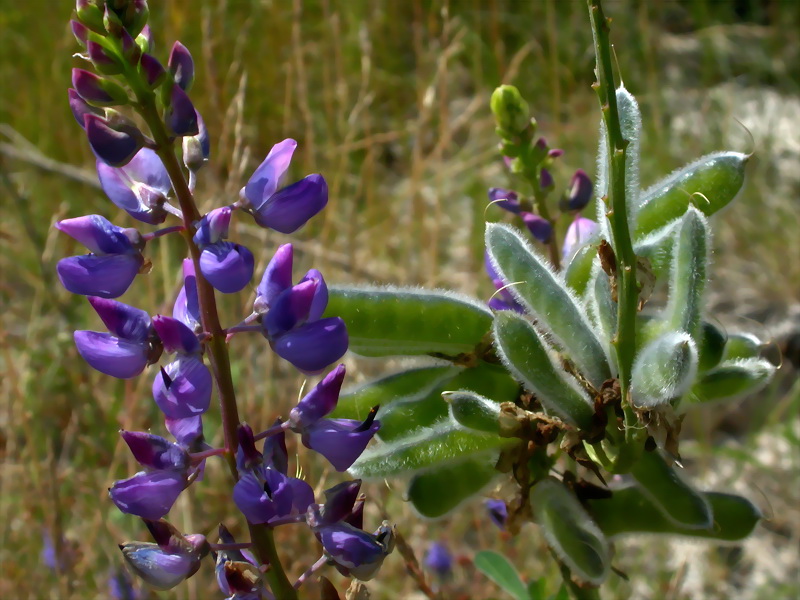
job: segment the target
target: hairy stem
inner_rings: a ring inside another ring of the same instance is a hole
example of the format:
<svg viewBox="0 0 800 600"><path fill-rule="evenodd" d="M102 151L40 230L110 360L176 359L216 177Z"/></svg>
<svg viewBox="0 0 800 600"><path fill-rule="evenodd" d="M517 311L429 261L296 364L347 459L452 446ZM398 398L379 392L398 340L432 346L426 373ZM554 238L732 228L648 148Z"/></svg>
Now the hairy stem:
<svg viewBox="0 0 800 600"><path fill-rule="evenodd" d="M597 61L596 71L597 81L594 86L599 99L606 132L610 163L609 180L608 216L618 268L617 275L618 297L618 327L613 343L616 351L623 408L625 414L626 444L620 451L615 470L619 472L628 470L636 457L642 431L638 426L638 420L629 402L631 372L635 356L636 324L635 320L638 301L638 287L636 281L636 260L629 228L625 177L628 140L623 137L617 103L611 56L609 36L609 22L604 15L600 0L587 0L592 27Z"/></svg>

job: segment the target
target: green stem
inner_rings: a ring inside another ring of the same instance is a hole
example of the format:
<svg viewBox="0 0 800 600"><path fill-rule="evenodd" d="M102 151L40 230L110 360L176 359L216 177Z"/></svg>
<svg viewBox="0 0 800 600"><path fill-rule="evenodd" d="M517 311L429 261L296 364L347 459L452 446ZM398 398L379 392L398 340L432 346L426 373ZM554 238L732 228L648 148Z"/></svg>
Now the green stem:
<svg viewBox="0 0 800 600"><path fill-rule="evenodd" d="M597 60L597 82L594 86L600 102L606 132L610 163L609 180L608 216L617 263L618 327L613 343L616 351L623 408L625 416L626 444L621 448L616 467L617 472L628 470L640 451L642 431L638 426L638 419L629 402L631 372L635 356L636 318L639 291L636 279L636 257L629 228L625 178L628 141L623 137L617 103L609 37L609 22L604 16L600 0L587 0L590 14Z"/></svg>
<svg viewBox="0 0 800 600"><path fill-rule="evenodd" d="M258 557L262 564L270 565L264 576L277 600L298 600L297 591L287 577L282 567L275 547L273 530L265 525L248 524L251 538Z"/></svg>

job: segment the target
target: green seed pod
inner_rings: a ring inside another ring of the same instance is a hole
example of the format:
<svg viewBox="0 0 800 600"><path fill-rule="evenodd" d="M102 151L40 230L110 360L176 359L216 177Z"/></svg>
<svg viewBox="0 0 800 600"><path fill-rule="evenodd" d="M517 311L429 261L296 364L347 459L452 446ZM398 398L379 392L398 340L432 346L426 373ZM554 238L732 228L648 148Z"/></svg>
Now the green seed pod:
<svg viewBox="0 0 800 600"><path fill-rule="evenodd" d="M683 215L692 203L706 216L710 216L730 203L741 189L744 181L745 169L749 156L736 152L720 152L705 156L675 172L642 193L636 221L634 240L639 240Z"/></svg>
<svg viewBox="0 0 800 600"><path fill-rule="evenodd" d="M455 422L466 428L491 433L499 433L500 404L468 390L460 390L458 391L444 391L442 396L449 406L450 415Z"/></svg>
<svg viewBox="0 0 800 600"><path fill-rule="evenodd" d="M709 322L703 321L701 325L701 333L698 345L698 352L699 358L698 367L698 371L702 373L718 365L723 358L723 354L726 348L726 341L725 334L717 327Z"/></svg>
<svg viewBox="0 0 800 600"><path fill-rule="evenodd" d="M708 529L694 529L680 526L668 519L664 513L639 486L635 485L621 489L614 490L611 498L588 501L588 510L599 527L606 535L613 538L628 535L655 534L682 535L718 541L738 541L748 537L763 516L758 508L745 498L735 495L713 492L703 492L702 494L709 504L713 515L713 526Z"/></svg>
<svg viewBox="0 0 800 600"><path fill-rule="evenodd" d="M694 382L698 360L696 346L690 335L684 332L668 332L660 336L643 348L637 356L633 367L631 381L631 391L632 403L635 407L646 410L651 410L669 405L676 405Z"/></svg>
<svg viewBox="0 0 800 600"><path fill-rule="evenodd" d="M535 520L541 527L547 541L560 560L565 563L576 577L582 581L596 585L600 584L607 578L610 568L609 547L606 538L575 496L560 482L551 477L538 482L531 490L530 501Z"/></svg>
<svg viewBox="0 0 800 600"><path fill-rule="evenodd" d="M433 519L442 517L485 488L500 473L494 469L493 455L481 458L477 458L454 464L443 465L414 475L410 480L407 492L407 498L421 516Z"/></svg>
<svg viewBox="0 0 800 600"><path fill-rule="evenodd" d="M755 393L762 389L771 379L777 368L765 359L751 358L725 361L706 373L692 388L692 392L683 404L690 405L710 403L715 401L739 399Z"/></svg>
<svg viewBox="0 0 800 600"><path fill-rule="evenodd" d="M709 529L712 525L712 513L707 499L684 480L674 468L670 467L657 450L652 452L644 452L630 472L656 506L661 509L665 516L676 524L689 529Z"/></svg>
<svg viewBox="0 0 800 600"><path fill-rule="evenodd" d="M490 106L498 127L503 133L515 136L525 130L530 124L530 108L516 87L511 85L501 85L493 92L490 102Z"/></svg>
<svg viewBox="0 0 800 600"><path fill-rule="evenodd" d="M727 360L758 358L764 343L754 335L749 333L736 333L734 334L729 334L724 349L723 359Z"/></svg>

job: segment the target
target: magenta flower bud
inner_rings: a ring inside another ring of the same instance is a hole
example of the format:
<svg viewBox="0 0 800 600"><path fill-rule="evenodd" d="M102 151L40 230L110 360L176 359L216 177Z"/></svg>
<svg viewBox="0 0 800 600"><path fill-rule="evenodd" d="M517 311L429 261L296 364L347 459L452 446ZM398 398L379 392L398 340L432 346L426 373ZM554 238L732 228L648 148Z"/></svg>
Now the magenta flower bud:
<svg viewBox="0 0 800 600"><path fill-rule="evenodd" d="M345 365L341 364L332 371L306 395L300 401L290 412L289 419L293 430L300 431L305 427L318 421L334 410L338 402L339 395L346 371Z"/></svg>
<svg viewBox="0 0 800 600"><path fill-rule="evenodd" d="M196 335L187 325L177 319L160 315L157 315L152 318L152 325L162 342L164 349L168 352L175 352L185 354L194 354L199 353L201 348Z"/></svg>
<svg viewBox="0 0 800 600"><path fill-rule="evenodd" d="M292 286L292 274L293 248L292 244L284 244L279 246L267 267L258 286L253 308L254 312L261 314L266 312L282 292Z"/></svg>
<svg viewBox="0 0 800 600"><path fill-rule="evenodd" d="M298 370L309 375L318 373L341 358L347 350L349 340L345 323L340 317L331 317L308 323L281 336L272 343L273 350L280 356L294 365Z"/></svg>
<svg viewBox="0 0 800 600"><path fill-rule="evenodd" d="M153 56L147 53L143 53L140 60L139 69L151 89L157 88L164 80L166 76L166 71L159 61Z"/></svg>
<svg viewBox="0 0 800 600"><path fill-rule="evenodd" d="M264 318L262 324L267 338L273 340L307 321L316 292L319 285L319 280L309 280L300 283L282 292L277 298Z"/></svg>
<svg viewBox="0 0 800 600"><path fill-rule="evenodd" d="M192 57L189 51L180 41L176 41L173 46L168 59L168 67L173 76L175 83L185 91L189 91L194 79L194 65Z"/></svg>
<svg viewBox="0 0 800 600"><path fill-rule="evenodd" d="M128 103L128 95L122 87L115 83L102 78L95 74L83 69L74 68L72 71L72 83L73 87L84 100L92 104L99 106L111 106Z"/></svg>
<svg viewBox="0 0 800 600"><path fill-rule="evenodd" d="M564 155L564 149L550 149L548 152L548 158L558 158Z"/></svg>
<svg viewBox="0 0 800 600"><path fill-rule="evenodd" d="M86 46L88 39L89 34L89 30L84 24L77 20L70 20L71 31L76 39L81 45Z"/></svg>
<svg viewBox="0 0 800 600"><path fill-rule="evenodd" d="M228 236L232 212L231 206L227 206L215 209L203 216L197 225L197 230L193 238L195 243L202 248L211 244L215 244Z"/></svg>
<svg viewBox="0 0 800 600"><path fill-rule="evenodd" d="M190 465L190 459L185 449L177 444L170 442L164 438L150 433L126 431L122 430L120 434L129 447L134 457L140 464L148 469L159 471L168 470L186 473Z"/></svg>
<svg viewBox="0 0 800 600"><path fill-rule="evenodd" d="M305 514L308 508L314 501L313 491L307 482L298 479L289 477L273 468L263 466L258 472L245 474L235 485L233 495L234 502L250 523L257 524L264 523L268 524L286 518Z"/></svg>
<svg viewBox="0 0 800 600"><path fill-rule="evenodd" d="M548 169L542 168L540 172L540 187L543 189L548 189L554 187L554 181L552 175Z"/></svg>
<svg viewBox="0 0 800 600"><path fill-rule="evenodd" d="M446 546L439 542L434 542L430 547L424 558L424 563L426 567L435 573L438 577L443 579L449 576L452 571L453 562L453 558Z"/></svg>
<svg viewBox="0 0 800 600"><path fill-rule="evenodd" d="M496 499L487 499L484 504L490 519L499 529L504 530L507 518L508 518L508 512L506 504L504 501Z"/></svg>
<svg viewBox="0 0 800 600"><path fill-rule="evenodd" d="M164 205L167 196L172 189L171 183L165 167L154 151L143 147L123 166L116 168L101 160L97 161L96 165L99 179L102 189L113 203L136 219L149 224L158 224L163 222L167 215Z"/></svg>
<svg viewBox="0 0 800 600"><path fill-rule="evenodd" d="M155 402L167 418L174 419L181 419L199 415L207 411L210 405L213 382L210 372L201 359L194 356L179 355L177 359L162 369L155 377L152 390Z"/></svg>
<svg viewBox="0 0 800 600"><path fill-rule="evenodd" d="M297 230L326 206L328 199L328 190L327 185L322 175L312 174L288 186L277 192L255 209L254 216L257 223L263 227L287 234L292 233Z"/></svg>
<svg viewBox="0 0 800 600"><path fill-rule="evenodd" d="M489 199L492 203L512 213L517 214L520 212L520 207L517 193L511 190L500 188L490 188L488 193Z"/></svg>
<svg viewBox="0 0 800 600"><path fill-rule="evenodd" d="M182 265L184 282L180 290L173 307L173 317L183 323L193 331L198 332L201 328L201 323L194 265L191 259L184 259Z"/></svg>
<svg viewBox="0 0 800 600"><path fill-rule="evenodd" d="M219 242L210 245L203 249L199 263L200 269L203 275L214 288L223 293L234 293L240 291L246 287L252 279L255 263L252 253L242 245L230 242Z"/></svg>
<svg viewBox="0 0 800 600"><path fill-rule="evenodd" d="M529 212L521 212L520 214L525 225L533 237L537 240L543 243L547 243L552 235L552 226L549 221L539 216Z"/></svg>
<svg viewBox="0 0 800 600"><path fill-rule="evenodd" d="M84 128L93 151L100 160L112 167L121 167L130 162L143 146L144 138L140 131L133 126L118 126L114 129L105 119L93 114L85 114L84 119Z"/></svg>
<svg viewBox="0 0 800 600"><path fill-rule="evenodd" d="M394 549L394 531L386 522L375 534L370 534L345 523L341 522L330 526L320 528L317 532L318 538L322 544L325 553L336 565L339 570L360 580L367 581L373 578L380 568L384 559Z"/></svg>
<svg viewBox="0 0 800 600"><path fill-rule="evenodd" d="M574 211L579 211L586 207L592 198L593 190L593 186L590 178L583 170L578 169L573 176L570 183L570 187L565 196L560 203L560 207L563 212Z"/></svg>
<svg viewBox="0 0 800 600"><path fill-rule="evenodd" d="M155 471L147 473L143 471L125 480L116 481L109 490L109 496L114 503L122 512L148 519L159 519L168 513L180 494L187 487L186 474L175 471Z"/></svg>
<svg viewBox="0 0 800 600"><path fill-rule="evenodd" d="M172 133L178 136L193 136L199 134L199 128L197 120L197 113L189 97L183 89L177 85L173 85L170 97L170 105L166 112L166 122L169 129Z"/></svg>
<svg viewBox="0 0 800 600"><path fill-rule="evenodd" d="M370 411L366 420L362 422L350 419L322 419L303 428L302 433L302 441L305 446L321 454L340 472L346 471L364 451L369 442L380 428L380 422L374 419L377 413L377 406Z"/></svg>
<svg viewBox="0 0 800 600"><path fill-rule="evenodd" d="M598 229L598 225L593 221L583 217L577 216L570 225L565 236L564 240L562 253L565 260L573 256L576 251L590 241L593 237Z"/></svg>
<svg viewBox="0 0 800 600"><path fill-rule="evenodd" d="M111 54L102 46L96 42L88 40L86 44L87 49L87 53L90 59L99 72L108 75L113 75L121 73L123 69L121 64L117 58Z"/></svg>

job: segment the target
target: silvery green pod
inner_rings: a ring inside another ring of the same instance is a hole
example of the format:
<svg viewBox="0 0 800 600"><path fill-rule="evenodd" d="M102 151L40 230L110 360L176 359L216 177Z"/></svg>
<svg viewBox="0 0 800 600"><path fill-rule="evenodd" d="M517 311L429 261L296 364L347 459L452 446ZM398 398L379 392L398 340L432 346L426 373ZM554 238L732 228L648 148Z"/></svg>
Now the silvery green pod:
<svg viewBox="0 0 800 600"><path fill-rule="evenodd" d="M609 545L603 533L572 492L554 478L546 478L533 485L530 496L531 508L536 522L540 525L549 545L561 561L569 567L575 577L582 581L595 585L601 584L608 576L610 569Z"/></svg>
<svg viewBox="0 0 800 600"><path fill-rule="evenodd" d="M724 361L709 371L693 386L691 395L685 400L685 404L692 405L724 400L733 400L745 397L761 390L771 379L776 369L768 360L756 358L747 358Z"/></svg>
<svg viewBox="0 0 800 600"><path fill-rule="evenodd" d="M644 410L653 410L676 405L693 384L697 370L698 360L696 346L690 335L684 332L668 332L658 337L641 349L635 360L631 380L631 399L634 407Z"/></svg>
<svg viewBox="0 0 800 600"><path fill-rule="evenodd" d="M446 391L441 395L448 404L451 418L460 425L469 429L491 433L499 433L500 404L468 390Z"/></svg>

